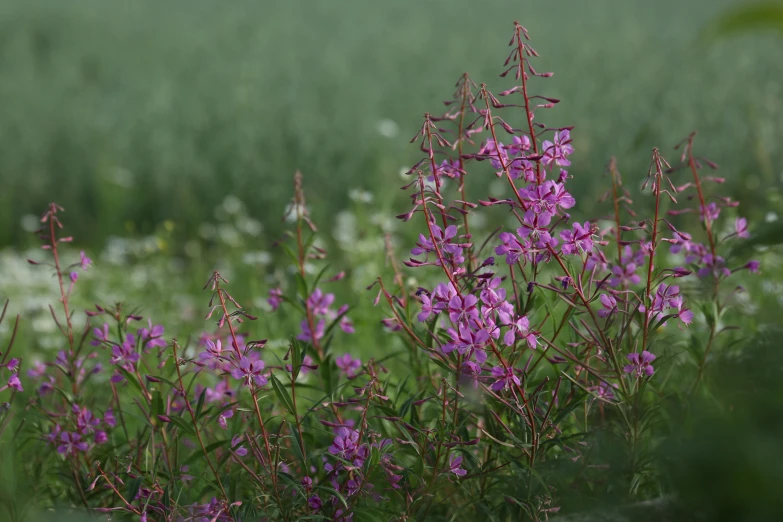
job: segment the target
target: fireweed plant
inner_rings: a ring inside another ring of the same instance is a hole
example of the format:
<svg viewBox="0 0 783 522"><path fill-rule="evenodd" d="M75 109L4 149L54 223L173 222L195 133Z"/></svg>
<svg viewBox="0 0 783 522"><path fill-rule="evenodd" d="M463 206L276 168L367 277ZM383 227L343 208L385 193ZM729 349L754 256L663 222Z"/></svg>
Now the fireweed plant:
<svg viewBox="0 0 783 522"><path fill-rule="evenodd" d="M664 396L695 394L706 385L705 368L718 342L733 343L739 335L726 319L737 290L724 284L738 270L758 271L758 262L737 262L728 255L732 244L750 236L745 218L726 218L738 203L710 194L709 187L724 180L701 172L716 165L694 153L694 134L680 144L680 161L673 166L654 148L642 189L654 210L647 219L638 216L613 160L608 169L607 215L591 221L572 221L569 211L578 203L568 189L570 157L576 151L569 128L550 128L540 122L540 111L555 106L559 100L531 94L531 80L552 76L535 71L527 31L516 22L502 76L513 78L513 85L496 95L463 74L443 117L427 115L416 137L424 157L408 171L411 208L398 218L419 225L422 234L403 261L398 258L392 236L386 236L386 253L395 277L372 284L376 305L385 308L384 330L401 338L404 351L364 347L365 361L347 349L355 332L347 304L339 307L330 288L345 279L345 272L332 272L306 205L302 177L298 173L286 218L292 229L278 244L290 260L292 284L270 290L266 314L295 314L300 326L282 349L248 337L254 319L230 294L231 284L216 270L205 284L207 330L189 340L166 338L166 328L119 303L88 309L84 328L76 328L70 298L92 261L83 254L73 262L62 259L62 209L53 203L42 217L39 234L46 257L29 261L53 270L62 298L50 311L65 341L53 360L31 363L10 354L14 333L0 357L0 436L5 446L30 455L23 465L30 477L56 477L33 486L38 506L83 509L111 519L151 521L348 520L543 520L566 505L569 492L613 491L618 500L655 497L667 491L652 460L657 407ZM479 239L471 231L471 217L479 208L507 215L510 224ZM504 183L505 197L468 195L467 172ZM607 433L622 457L611 461L600 450L599 432ZM691 212L702 226L694 235L680 229ZM12 521L23 519L25 507L5 500ZM675 370L688 389L666 387ZM621 488L604 477L610 471L622 477Z"/></svg>

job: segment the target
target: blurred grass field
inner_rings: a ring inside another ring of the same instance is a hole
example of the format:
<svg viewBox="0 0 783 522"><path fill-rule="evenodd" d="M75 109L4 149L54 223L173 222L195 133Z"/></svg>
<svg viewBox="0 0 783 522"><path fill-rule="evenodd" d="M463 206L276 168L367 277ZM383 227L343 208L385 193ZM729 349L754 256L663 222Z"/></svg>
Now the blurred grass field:
<svg viewBox="0 0 783 522"><path fill-rule="evenodd" d="M328 219L346 205L350 188L362 188L378 194L399 194L399 170L417 159L416 147L407 145L425 111L439 112L457 77L465 70L497 92L507 85L498 79L513 19L526 25L541 56L537 67L555 72L553 79L536 83L534 91L563 100L557 109L542 115L550 125L575 125L573 173L582 211L588 213L608 157L615 155L631 187L643 177L653 145L672 155L671 147L694 128L700 132L700 151L721 165L732 195L742 200L764 198L753 210L758 218L780 201L783 128L783 43L773 35L757 34L705 44L698 35L714 16L733 3L727 0L546 2L444 0L233 2L231 6L205 1L160 3L148 0L126 3L80 0L59 3L31 0L2 2L0 14L0 246L29 244L20 220L55 200L67 209L73 232L81 244L101 246L111 234L149 234L166 220L172 220L184 236L195 234L227 194L236 194L274 236L290 192L290 176L299 168L306 176L315 213ZM393 213L392 195L374 204Z"/></svg>

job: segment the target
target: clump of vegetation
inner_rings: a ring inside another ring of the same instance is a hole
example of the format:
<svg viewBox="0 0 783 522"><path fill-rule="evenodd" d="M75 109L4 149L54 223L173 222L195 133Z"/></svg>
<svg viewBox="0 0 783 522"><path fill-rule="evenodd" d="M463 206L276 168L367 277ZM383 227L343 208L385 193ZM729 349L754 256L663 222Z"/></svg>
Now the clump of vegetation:
<svg viewBox="0 0 783 522"><path fill-rule="evenodd" d="M332 269L308 209L302 176L297 174L286 218L291 230L276 244L288 259L281 277L292 284L270 288L265 311L251 313L232 296L232 288L244 284L213 271L204 288L205 330L177 339L165 335L169 328L123 303L102 303L87 310L83 329L76 326L72 297L85 270L100 270L84 252L76 259L64 259L63 208L50 204L37 231L45 254L29 262L55 274L61 300L49 308L62 340L55 358L34 363L13 354L14 333L0 356L4 408L0 418L0 442L19 473L31 479L32 503L4 494L1 505L12 521L24 519L29 507L91 513L122 520L211 521L288 520L541 520L586 506L586 499L611 498L616 505L670 493L666 464L658 457L671 400L708 395L715 384L704 378L714 350L740 345L746 335L731 315L740 291L731 280L760 270L760 262L734 256L735 245L750 237L748 222L736 214L737 202L712 192L723 180L702 170L718 166L695 153L693 133L678 146L678 161L668 162L657 148L652 151L643 185L654 211L640 217L614 161L609 164L604 216L576 223L569 213L578 200L568 189L570 156L579 152L568 128L550 128L541 120L560 100L534 93L535 80L552 76L533 67L536 53L523 26L515 23L502 75L510 84L497 94L463 74L443 116L427 114L416 137L424 157L407 172L411 205L397 217L422 233L406 255L387 237L382 243L394 276L378 279L369 287L387 317L377 325L355 324L349 304L338 305L333 288L345 283L346 272ZM261 314L295 316L298 324L282 345L248 333ZM383 328L399 342L357 347L358 328ZM471 220L480 211L502 216L509 225L481 235ZM467 177L502 180L503 194L469 193ZM687 214L697 216L698 230L686 232Z"/></svg>

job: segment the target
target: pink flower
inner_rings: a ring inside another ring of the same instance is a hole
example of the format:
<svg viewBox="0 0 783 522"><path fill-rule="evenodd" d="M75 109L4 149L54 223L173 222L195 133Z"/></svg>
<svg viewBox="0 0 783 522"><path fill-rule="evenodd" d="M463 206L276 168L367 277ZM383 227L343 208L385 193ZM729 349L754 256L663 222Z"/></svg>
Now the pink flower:
<svg viewBox="0 0 783 522"><path fill-rule="evenodd" d="M282 289L278 288L274 288L269 290L269 297L267 301L273 311L277 310L283 301L283 293Z"/></svg>
<svg viewBox="0 0 783 522"><path fill-rule="evenodd" d="M456 476L461 477L465 476L468 472L460 466L463 460L462 456L452 454L450 458L448 471L455 474Z"/></svg>
<svg viewBox="0 0 783 522"><path fill-rule="evenodd" d="M742 217L738 217L735 222L735 232L739 238L747 238L751 235L749 235L747 219Z"/></svg>
<svg viewBox="0 0 783 522"><path fill-rule="evenodd" d="M264 362L260 360L254 361L243 355L240 360L239 365L232 370L231 374L235 379L244 380L246 386L250 386L251 382L258 386L265 386L268 382L265 376L261 373L265 366Z"/></svg>
<svg viewBox="0 0 783 522"><path fill-rule="evenodd" d="M13 373L10 377L8 381L7 386L19 392L23 391L22 385L17 373Z"/></svg>
<svg viewBox="0 0 783 522"><path fill-rule="evenodd" d="M624 372L629 374L634 373L639 377L648 376L652 376L654 372L654 368L651 364L656 358L656 356L646 350L641 353L629 353L626 358L632 363L624 367Z"/></svg>
<svg viewBox="0 0 783 522"><path fill-rule="evenodd" d="M500 391L511 387L512 383L518 386L521 384L519 378L515 375L515 371L513 367L504 368L500 366L497 366L492 368L491 372L493 377L497 380L491 385L491 389L495 391Z"/></svg>
<svg viewBox="0 0 783 522"><path fill-rule="evenodd" d="M570 144L571 143L570 130L564 129L556 133L552 141L545 140L542 144L543 154L542 163L549 168L553 164L562 167L570 166L570 161L566 159L568 155L572 154L574 149Z"/></svg>
<svg viewBox="0 0 783 522"><path fill-rule="evenodd" d="M617 303L615 298L610 295L606 294L602 294L599 299L603 307L602 309L598 310L598 316L603 318L608 317L617 312Z"/></svg>
<svg viewBox="0 0 783 522"><path fill-rule="evenodd" d="M336 358L335 363L336 365L346 377L351 378L355 376L358 372L362 365L361 360L357 358L353 358L349 353L345 353L344 355Z"/></svg>

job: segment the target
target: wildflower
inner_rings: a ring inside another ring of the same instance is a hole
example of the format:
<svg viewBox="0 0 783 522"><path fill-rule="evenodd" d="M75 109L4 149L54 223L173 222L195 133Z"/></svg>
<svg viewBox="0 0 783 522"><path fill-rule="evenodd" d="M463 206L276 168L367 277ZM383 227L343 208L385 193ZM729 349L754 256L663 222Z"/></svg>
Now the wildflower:
<svg viewBox="0 0 783 522"><path fill-rule="evenodd" d="M532 210L528 210L523 217L522 226L517 229L517 234L522 238L530 237L543 243L548 243L551 238L549 231L549 226L551 221L552 215L546 212L535 214Z"/></svg>
<svg viewBox="0 0 783 522"><path fill-rule="evenodd" d="M23 390L22 384L18 376L18 373L12 373L7 383L7 386L21 393Z"/></svg>
<svg viewBox="0 0 783 522"><path fill-rule="evenodd" d="M503 243L495 248L495 254L506 257L506 263L510 265L516 264L524 254L527 260L528 256L527 253L530 248L530 244L528 240L524 239L524 246L514 234L507 232L500 232L499 239Z"/></svg>
<svg viewBox="0 0 783 522"><path fill-rule="evenodd" d="M671 301L672 305L677 311L677 316L684 324L689 325L692 321L694 317L694 313L689 309L684 307L684 300L682 296L677 296Z"/></svg>
<svg viewBox="0 0 783 522"><path fill-rule="evenodd" d="M482 370L479 364L472 361L465 361L462 366L461 374L471 380L475 389L478 387L478 383Z"/></svg>
<svg viewBox="0 0 783 522"><path fill-rule="evenodd" d="M584 225L577 222L572 225L572 230L564 230L560 233L560 237L563 241L562 249L564 254L568 255L591 251L593 247L592 236L592 229L589 222L585 222Z"/></svg>
<svg viewBox="0 0 783 522"><path fill-rule="evenodd" d="M320 288L316 288L312 293L307 300L308 307L310 308L315 315L325 316L329 314L331 305L333 304L335 297L332 293L325 294Z"/></svg>
<svg viewBox="0 0 783 522"><path fill-rule="evenodd" d="M340 428L332 444L328 449L329 453L344 460L351 461L360 468L366 458L366 452L359 445L359 433L356 429Z"/></svg>
<svg viewBox="0 0 783 522"><path fill-rule="evenodd" d="M135 364L140 358L140 354L136 351L133 340L133 336L129 334L127 341L119 345L114 345L112 348L112 352L111 363L121 367L131 373L135 371Z"/></svg>
<svg viewBox="0 0 783 522"><path fill-rule="evenodd" d="M82 269L82 270L86 270L91 266L92 262L90 258L86 256L84 251L80 251L80 265Z"/></svg>
<svg viewBox="0 0 783 522"><path fill-rule="evenodd" d="M94 328L93 332L95 339L91 343L92 346L98 346L104 343L109 342L109 325L105 322L101 328Z"/></svg>
<svg viewBox="0 0 783 522"><path fill-rule="evenodd" d="M478 298L471 294L469 294L463 297L456 295L450 300L448 305L449 317L452 322L456 324L467 322L471 319L478 318L479 314L477 306Z"/></svg>
<svg viewBox="0 0 783 522"><path fill-rule="evenodd" d="M315 494L308 498L308 506L314 511L318 511L320 510L322 506L322 502L318 494Z"/></svg>
<svg viewBox="0 0 783 522"><path fill-rule="evenodd" d="M234 414L233 410L229 409L220 414L218 417L218 423L222 429L227 430L228 428L227 423L227 419L232 418Z"/></svg>
<svg viewBox="0 0 783 522"><path fill-rule="evenodd" d="M246 456L248 452L246 448L240 445L243 440L243 435L236 435L232 437L231 443L231 447L234 448L233 451L237 456L242 457Z"/></svg>
<svg viewBox="0 0 783 522"><path fill-rule="evenodd" d="M213 359L216 360L220 360L222 357L222 344L220 339L218 339L214 342L208 339L206 341L206 351L199 353L199 358L203 359L208 361Z"/></svg>
<svg viewBox="0 0 783 522"><path fill-rule="evenodd" d="M573 148L570 144L571 142L570 131L566 128L555 133L553 141L546 140L542 143L543 153L542 163L549 168L553 164L562 167L570 166L570 162L566 157L573 153Z"/></svg>
<svg viewBox="0 0 783 522"><path fill-rule="evenodd" d="M77 272L73 271L71 273L70 271L69 277L72 284L76 282L78 279L79 275Z"/></svg>
<svg viewBox="0 0 783 522"><path fill-rule="evenodd" d="M138 335L141 340L143 345L147 347L164 347L168 345L162 337L164 333L164 327L161 325L153 325L150 319L148 322L149 328L142 328L138 331Z"/></svg>
<svg viewBox="0 0 783 522"><path fill-rule="evenodd" d="M500 313L500 318L504 325L509 326L509 329L504 336L504 343L508 346L513 346L517 338L521 338L525 339L529 347L534 350L537 346L537 337L535 333L530 330L530 324L529 319L525 316L521 316L514 320L512 315L504 313Z"/></svg>
<svg viewBox="0 0 783 522"><path fill-rule="evenodd" d="M274 288L269 290L269 297L267 301L273 311L277 310L283 301L283 292L281 288Z"/></svg>
<svg viewBox="0 0 783 522"><path fill-rule="evenodd" d="M448 471L455 474L456 476L461 477L465 476L467 473L467 471L461 467L461 465L464 457L456 455L451 455L449 462L449 467Z"/></svg>
<svg viewBox="0 0 783 522"><path fill-rule="evenodd" d="M324 319L320 319L316 325L314 332L311 332L310 327L307 320L303 320L300 325L301 329L301 333L297 337L298 340L309 342L318 341L323 338L325 331L325 323Z"/></svg>
<svg viewBox="0 0 783 522"><path fill-rule="evenodd" d="M265 376L261 374L265 366L264 362L261 360L253 361L246 356L242 356L239 362L239 365L232 370L231 374L235 379L244 380L246 386L250 386L251 382L258 386L265 386L268 382Z"/></svg>
<svg viewBox="0 0 783 522"><path fill-rule="evenodd" d="M747 219L742 217L738 217L735 221L735 232L738 237L743 238L748 238L749 236Z"/></svg>
<svg viewBox="0 0 783 522"><path fill-rule="evenodd" d="M700 205L700 213L702 221L714 221L718 219L720 213L720 209L715 202L711 202L705 207Z"/></svg>
<svg viewBox="0 0 783 522"><path fill-rule="evenodd" d="M656 356L645 350L641 354L637 353L630 353L625 357L632 363L624 367L624 372L629 374L634 373L639 377L650 376L654 374L654 369L651 364L656 358Z"/></svg>
<svg viewBox="0 0 783 522"><path fill-rule="evenodd" d="M512 383L518 386L521 384L519 378L515 375L515 371L513 367L504 368L500 366L492 367L491 373L494 378L497 379L491 386L492 391L500 391L511 387Z"/></svg>
<svg viewBox="0 0 783 522"><path fill-rule="evenodd" d="M760 262L756 260L752 260L747 263L747 264L742 267L746 269L747 269L752 273L757 273L759 270L760 266Z"/></svg>
<svg viewBox="0 0 783 522"><path fill-rule="evenodd" d="M611 270L614 277L610 278L608 284L613 287L627 287L631 285L639 284L641 280L640 276L635 273L637 267L635 263L631 262L621 266L614 265Z"/></svg>
<svg viewBox="0 0 783 522"><path fill-rule="evenodd" d="M59 438L61 443L57 449L58 453L66 455L72 455L79 451L83 452L87 451L89 445L81 440L81 436L77 433L66 432L62 432Z"/></svg>
<svg viewBox="0 0 783 522"><path fill-rule="evenodd" d="M598 316L604 318L608 317L612 315L618 311L616 299L610 295L606 294L601 294L600 298L599 298L603 308L597 311Z"/></svg>
<svg viewBox="0 0 783 522"><path fill-rule="evenodd" d="M599 385L588 388L588 390L594 393L598 398L610 401L615 399L614 389L618 389L618 385L614 383L610 385L602 381Z"/></svg>
<svg viewBox="0 0 783 522"><path fill-rule="evenodd" d="M453 342L443 345L442 349L444 353L449 353L456 349L459 354L469 356L476 355L476 359L479 363L483 363L486 359L486 355L483 351L483 348L489 340L490 336L486 330L480 329L474 331L465 323L459 325L458 331L453 328L449 328L448 332L451 337Z"/></svg>
<svg viewBox="0 0 783 522"><path fill-rule="evenodd" d="M349 353L345 353L344 355L336 358L335 361L336 365L346 377L351 378L355 377L361 367L361 360L357 358L353 358Z"/></svg>

